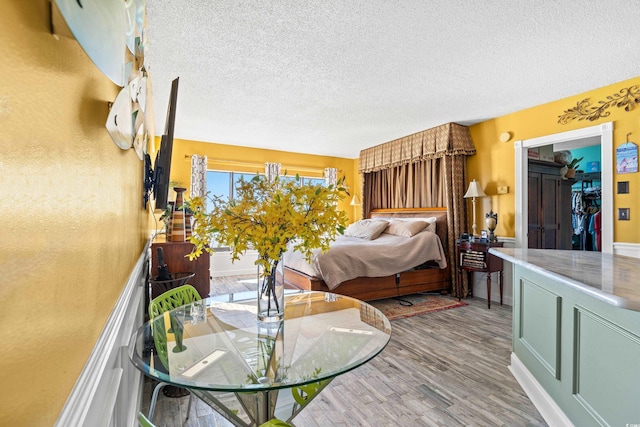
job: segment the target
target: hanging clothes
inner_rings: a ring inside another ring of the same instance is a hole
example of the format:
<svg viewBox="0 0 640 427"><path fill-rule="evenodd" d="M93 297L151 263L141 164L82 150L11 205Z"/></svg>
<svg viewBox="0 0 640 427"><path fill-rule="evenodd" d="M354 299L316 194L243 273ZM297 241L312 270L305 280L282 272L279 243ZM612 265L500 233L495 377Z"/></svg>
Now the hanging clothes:
<svg viewBox="0 0 640 427"><path fill-rule="evenodd" d="M596 249L594 250L601 251L602 249L602 242L601 237L602 239L601 230L601 213L599 210L594 216L594 231L595 235Z"/></svg>

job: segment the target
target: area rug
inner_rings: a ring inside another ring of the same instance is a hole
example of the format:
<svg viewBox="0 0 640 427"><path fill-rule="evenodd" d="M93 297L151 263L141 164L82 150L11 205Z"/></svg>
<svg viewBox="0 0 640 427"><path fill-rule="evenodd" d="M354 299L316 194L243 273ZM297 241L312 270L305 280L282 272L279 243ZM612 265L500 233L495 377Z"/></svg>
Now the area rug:
<svg viewBox="0 0 640 427"><path fill-rule="evenodd" d="M384 313L389 320L395 320L428 313L438 311L450 309L467 305L468 304L451 297L442 295L422 294L412 294L407 296L370 301L369 303Z"/></svg>

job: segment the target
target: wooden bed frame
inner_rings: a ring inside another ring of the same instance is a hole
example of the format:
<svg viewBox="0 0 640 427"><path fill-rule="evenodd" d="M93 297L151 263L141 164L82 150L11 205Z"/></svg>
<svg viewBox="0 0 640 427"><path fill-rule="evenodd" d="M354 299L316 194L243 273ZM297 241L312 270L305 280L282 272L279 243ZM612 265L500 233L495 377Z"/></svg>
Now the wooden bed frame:
<svg viewBox="0 0 640 427"><path fill-rule="evenodd" d="M444 293L450 290L450 266L444 269L433 268L400 272L390 276L382 277L360 277L341 283L335 290L330 290L322 280L285 267L285 286L298 289L329 292L350 296L365 301L412 294L420 292L440 291ZM445 254L447 254L448 239L447 234L447 208L407 208L405 209L376 209L372 211L371 218L381 217L386 218L418 218L437 217L436 230L442 242Z"/></svg>

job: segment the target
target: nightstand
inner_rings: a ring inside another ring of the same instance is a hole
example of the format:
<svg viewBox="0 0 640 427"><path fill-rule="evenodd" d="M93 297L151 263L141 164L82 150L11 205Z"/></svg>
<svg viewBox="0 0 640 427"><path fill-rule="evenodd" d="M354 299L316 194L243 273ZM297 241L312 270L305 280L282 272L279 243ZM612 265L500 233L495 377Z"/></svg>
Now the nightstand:
<svg viewBox="0 0 640 427"><path fill-rule="evenodd" d="M503 260L493 255L489 254L489 249L493 247L504 247L502 242L465 241L457 240L457 247L458 275L457 286L458 298L461 299L462 290L463 286L462 281L462 275L465 270L469 281L469 288L473 290L473 272L482 272L486 273L487 279L487 293L488 307L490 310L491 296L491 273L498 272L498 281L500 289L500 303L502 306L503 300Z"/></svg>

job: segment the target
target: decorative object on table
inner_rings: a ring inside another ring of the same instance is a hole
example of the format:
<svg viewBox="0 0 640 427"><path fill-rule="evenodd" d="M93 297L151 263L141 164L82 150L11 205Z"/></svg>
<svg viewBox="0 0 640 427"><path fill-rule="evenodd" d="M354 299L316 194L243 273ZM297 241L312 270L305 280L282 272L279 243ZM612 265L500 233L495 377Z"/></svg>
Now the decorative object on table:
<svg viewBox="0 0 640 427"><path fill-rule="evenodd" d="M572 154L570 150L562 150L560 151L554 152L554 162L566 165L572 160Z"/></svg>
<svg viewBox="0 0 640 427"><path fill-rule="evenodd" d="M186 242L192 233L192 212L185 206L184 199L184 193L187 188L178 187L174 187L174 191L176 192L176 201L170 216L169 232L167 236L168 241L175 242Z"/></svg>
<svg viewBox="0 0 640 427"><path fill-rule="evenodd" d="M583 160L583 156L579 158L575 158L570 161L566 166L567 166L567 170L565 174L564 175L565 178L570 179L574 178L578 167L580 167L579 162Z"/></svg>
<svg viewBox="0 0 640 427"><path fill-rule="evenodd" d="M168 278L163 280L162 280L157 276L149 280L150 286L151 284L152 295L159 295L170 290L181 286L188 283L195 275L195 273L189 272L178 272L176 273L168 273Z"/></svg>
<svg viewBox="0 0 640 427"><path fill-rule="evenodd" d="M498 218L498 214L493 212L492 209L490 212L485 215L485 226L486 224L488 231L489 229L489 241L492 242L497 242L497 238L494 233L494 231L497 225Z"/></svg>
<svg viewBox="0 0 640 427"><path fill-rule="evenodd" d="M485 197L486 195L483 190L478 181L474 179L470 183L467 191L463 197L466 198L472 198L472 211L473 215L472 236L475 237L476 235L476 198L481 197Z"/></svg>
<svg viewBox="0 0 640 427"><path fill-rule="evenodd" d="M627 142L616 149L616 165L617 173L631 173L638 172L638 161L637 157L638 153L638 148L636 144L629 141L629 135L632 133L627 133Z"/></svg>
<svg viewBox="0 0 640 427"><path fill-rule="evenodd" d="M309 261L317 248L325 252L338 233L343 234L347 220L346 213L338 208L338 201L343 199L347 193L344 187L344 177L338 180L336 185L304 184L298 175L293 179L275 176L270 182L264 175L259 175L248 181L241 179L236 185L235 196L232 201L215 195L209 199L211 209L206 212L206 199L198 196L187 202L187 206L194 214L193 234L189 239L195 246L190 256L191 260L206 251L212 253L211 242L230 247L232 260L236 260L250 248L256 249L259 256L256 262L263 270L258 285L258 319L265 321L281 320L284 315L283 297L284 277L278 273L278 267L291 242L290 249L300 251Z"/></svg>
<svg viewBox="0 0 640 427"><path fill-rule="evenodd" d="M162 247L157 247L158 264L158 275L155 280L162 281L166 281L171 279L169 275L169 271L164 259L164 252Z"/></svg>

